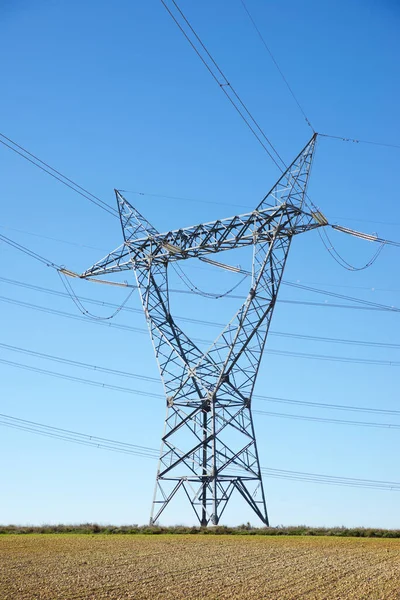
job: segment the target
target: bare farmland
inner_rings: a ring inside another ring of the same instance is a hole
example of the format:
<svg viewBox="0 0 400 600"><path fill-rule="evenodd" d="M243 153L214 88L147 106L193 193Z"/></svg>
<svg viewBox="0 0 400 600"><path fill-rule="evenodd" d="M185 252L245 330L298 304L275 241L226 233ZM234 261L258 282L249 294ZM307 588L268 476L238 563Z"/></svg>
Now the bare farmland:
<svg viewBox="0 0 400 600"><path fill-rule="evenodd" d="M0 536L0 600L134 600L257 599L275 599L290 600L303 599L328 600L366 599L371 600L400 599L400 540L315 537L224 536L174 535L137 535L131 536L109 535L4 535Z"/></svg>

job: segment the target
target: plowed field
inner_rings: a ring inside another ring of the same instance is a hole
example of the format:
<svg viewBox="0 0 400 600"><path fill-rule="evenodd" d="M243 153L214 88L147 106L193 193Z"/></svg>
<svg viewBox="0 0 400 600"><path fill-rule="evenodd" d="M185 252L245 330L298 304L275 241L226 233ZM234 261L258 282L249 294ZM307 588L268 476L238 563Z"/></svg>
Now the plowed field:
<svg viewBox="0 0 400 600"><path fill-rule="evenodd" d="M400 540L310 537L166 535L105 536L101 535L1 535L0 540L0 600L118 600L133 599L137 600L254 599L318 599L335 600L359 599L367 600L400 599Z"/></svg>

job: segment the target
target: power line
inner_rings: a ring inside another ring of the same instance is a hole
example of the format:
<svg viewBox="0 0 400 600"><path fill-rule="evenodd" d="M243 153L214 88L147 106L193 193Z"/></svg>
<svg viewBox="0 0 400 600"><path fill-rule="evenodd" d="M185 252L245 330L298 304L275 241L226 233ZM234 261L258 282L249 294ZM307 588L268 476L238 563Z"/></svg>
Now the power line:
<svg viewBox="0 0 400 600"><path fill-rule="evenodd" d="M322 233L319 229L318 232L321 241L326 250L335 261L338 264L343 268L349 271L361 271L366 269L370 267L376 261L384 247L384 243L381 244L370 259L365 264L360 267L356 267L345 260L338 252L334 246L328 235L326 231Z"/></svg>
<svg viewBox="0 0 400 600"><path fill-rule="evenodd" d="M152 393L114 385L69 375L49 370L47 370L17 362L0 359L0 363L17 368L34 372L70 381L102 388L124 393L135 394L148 397L156 397L158 396ZM159 397L162 398L161 394Z"/></svg>
<svg viewBox="0 0 400 600"><path fill-rule="evenodd" d="M263 352L268 354L288 356L292 357L322 360L360 364L395 367L400 366L400 361L395 361L347 357L305 353L282 350L268 349ZM85 317L48 308L21 301L16 300L2 296L0 296L0 300L5 302L51 314L88 322ZM107 326L118 329L132 331L142 334L146 333L146 329L113 323L109 323L93 320L93 323ZM199 338L193 338L193 341L206 344L210 344L211 340Z"/></svg>
<svg viewBox="0 0 400 600"><path fill-rule="evenodd" d="M164 0L161 1L163 5L207 69L220 88L234 107L268 155L281 172L283 174L288 167L259 124L249 110L225 76L221 69L204 44L180 8L175 0L171 0L173 5L201 48L205 55L205 57L185 30L184 26L180 24L177 18L169 8ZM306 192L305 196L311 205L311 211L318 211L318 209L313 203ZM270 147L281 164L279 164L262 140L264 140ZM255 126L259 133L254 128L251 123ZM214 70L216 68L217 75Z"/></svg>
<svg viewBox="0 0 400 600"><path fill-rule="evenodd" d="M327 308L338 308L364 310L398 312L395 307L386 305L370 306L357 306L341 304L330 304L319 302L280 299L276 302L296 305L315 306ZM71 318L74 318L88 322L88 318L83 318L78 315L61 311L28 303L3 296L0 296L0 301L11 303L46 312L52 313ZM100 301L89 298L83 297L84 301L95 304L105 306L117 307L118 305L104 301ZM107 326L116 328L141 331L140 330L124 325L107 323ZM33 286L28 284L16 283L20 286L47 292L47 288L40 288L40 286ZM49 294L67 297L67 294L53 290L48 290ZM172 289L169 291L184 294L191 294L192 292L184 290L176 290ZM228 298L243 300L242 296L230 294ZM141 312L136 309L129 307L123 307L123 310L134 312ZM129 285L125 287L137 287ZM1 281L5 278L0 278Z"/></svg>
<svg viewBox="0 0 400 600"><path fill-rule="evenodd" d="M58 265L35 252L24 246L16 242L10 238L0 233L0 240L34 259L40 262L46 266L59 270L62 268Z"/></svg>
<svg viewBox="0 0 400 600"><path fill-rule="evenodd" d="M75 443L127 454L131 454L147 458L158 459L158 454L156 450L148 447L127 443L77 432L15 417L4 414L0 414L0 425L8 427L14 428L44 436L56 438Z"/></svg>
<svg viewBox="0 0 400 600"><path fill-rule="evenodd" d="M296 352L284 350L276 350L268 349L263 352L269 354L287 356L298 358L318 360L349 363L356 364L383 366L396 367L400 366L400 361L380 360L374 359L358 358L341 356L337 356L317 354Z"/></svg>
<svg viewBox="0 0 400 600"><path fill-rule="evenodd" d="M9 350L64 364L114 375L137 379L147 382L158 382L156 378L152 377L89 364L78 361L16 347L1 343L0 347ZM16 362L0 359L0 363L50 376L88 385L99 387L125 393L129 393L159 399L164 397L159 394L123 387L69 375ZM269 412L262 410L254 410L253 412L261 415L308 421L382 428L389 428L396 429L400 428L400 424L384 424L376 422L368 422L349 420L325 418L305 415L295 415L288 413ZM343 410L400 416L400 411L338 405L323 404L304 401L299 401L256 395L254 397L260 400L310 406L314 408Z"/></svg>
<svg viewBox="0 0 400 600"><path fill-rule="evenodd" d="M306 481L312 483L318 483L332 485L378 489L393 491L399 491L398 483L389 481L379 481L367 479L361 479L318 474L269 468L262 467L261 470L264 476L276 478L300 481Z"/></svg>
<svg viewBox="0 0 400 600"><path fill-rule="evenodd" d="M180 16L183 20L183 26L178 19L167 5L165 1L161 0L162 4L200 59L220 88L268 155L281 172L283 171L282 165L286 167L285 163L267 136L239 96L207 49L202 41L176 2L172 0L172 3ZM200 48L196 44L185 30L185 25L188 27L193 36ZM277 158L276 159L268 148L269 146Z"/></svg>
<svg viewBox="0 0 400 600"><path fill-rule="evenodd" d="M10 351L27 355L67 365L86 369L121 377L138 379L147 382L154 382L159 383L159 380L153 377L124 371L96 365L89 364L84 362L57 356L32 350L3 343L0 343L0 348Z"/></svg>
<svg viewBox="0 0 400 600"><path fill-rule="evenodd" d="M101 316L95 315L85 308L82 303L80 298L76 295L67 277L63 271L57 271L63 286L66 291L66 295L71 298L75 305L82 314L96 320L103 321L107 321L113 319L126 305L130 299L135 289L131 289L125 299L121 304L116 306L115 310L110 315L105 317Z"/></svg>
<svg viewBox="0 0 400 600"><path fill-rule="evenodd" d="M241 3L260 39L265 48L278 71L286 86L302 114L307 124L312 130L315 134L315 130L312 125L304 110L294 92L283 72L267 44L265 39L257 25L248 8L244 1L245 0L240 0Z"/></svg>
<svg viewBox="0 0 400 600"><path fill-rule="evenodd" d="M390 240L386 240L377 236L363 233L337 225L331 225L331 228L340 232L351 235L358 238L379 243L381 244L366 264L360 267L356 267L345 260L336 249L328 235L327 231L318 230L319 237L325 248L334 260L343 268L349 271L361 271L371 266L376 260L386 244L391 246L400 247L400 242Z"/></svg>
<svg viewBox="0 0 400 600"><path fill-rule="evenodd" d="M13 352L24 354L51 361L66 364L72 366L123 377L139 379L147 382L152 381L159 382L156 378L125 371L113 369L106 367L87 363L71 359L24 348L4 343L0 343L0 348ZM266 353L304 358L308 358L333 361L357 363L372 365L387 366L392 366L396 367L400 366L400 361L393 361L335 356L329 356L318 354L311 354L301 353L283 350L272 350L265 350ZM144 329L141 333L146 333Z"/></svg>
<svg viewBox="0 0 400 600"><path fill-rule="evenodd" d="M324 295L357 303L374 308L381 308L385 307L389 310L393 310L395 312L400 312L400 308L395 307L393 306L391 307L377 303L346 295L340 294L326 290L322 290L318 288L311 287L300 283L294 282L284 281L284 285L291 287L308 291L315 293L319 293Z"/></svg>
<svg viewBox="0 0 400 600"><path fill-rule="evenodd" d="M316 336L304 334L299 334L290 332L270 331L270 335L288 338L301 339L320 342L338 343L363 346L396 349L400 349L400 344L384 342L377 342L365 340L358 340L342 338L335 338L324 336ZM56 290L5 278L0 276L0 282L17 286L64 298L71 297L66 293ZM176 316L177 320L184 322L195 324L221 328L224 327L222 323L188 317ZM76 296L79 300L96 305L117 309L121 306L113 303L80 296ZM142 310L124 305L120 310L142 315ZM292 282L287 282L289 285L302 286L301 289L306 289L312 291L317 289Z"/></svg>
<svg viewBox="0 0 400 600"><path fill-rule="evenodd" d="M159 383L159 379L151 376L119 370L97 365L89 364L84 362L44 353L3 343L0 343L0 347L6 350L24 354L51 361L76 367L117 376L136 379L147 382ZM265 401L307 406L320 409L327 409L342 410L400 416L400 411L377 408L320 403L282 398L278 397L259 395L254 395L255 398ZM158 394L150 394L155 398L161 398L162 396ZM140 393L136 389L134 393Z"/></svg>
<svg viewBox="0 0 400 600"><path fill-rule="evenodd" d="M350 301L363 305L371 309L378 310L382 310L394 312L399 312L400 308L393 306L372 302L351 296L312 287L296 282L283 281L282 284L304 290ZM362 308L358 306L338 305L305 301L279 299L278 302L284 303L305 305L330 307L339 308ZM46 266L50 266L58 270L62 268L41 257L37 259L43 261ZM193 292L189 290L175 289L171 288L170 291L174 293L187 294L192 294ZM21 282L13 282L17 285L32 287L32 289L37 289L44 292L47 288L39 288L39 286L30 286ZM226 294L227 298L243 300L243 295ZM137 285L123 284L126 288L137 289ZM12 281L0 277L0 281L12 283ZM52 291L52 293L60 296L61 292ZM110 303L103 303L104 305L113 306L117 306ZM87 301L98 302L90 299L84 299ZM26 248L22 247L29 252Z"/></svg>
<svg viewBox="0 0 400 600"><path fill-rule="evenodd" d="M383 342L377 342L366 340L359 340L343 338L334 338L326 336L316 336L304 334L291 333L287 332L277 332L271 331L269 335L282 337L286 338L297 339L338 344L353 345L368 347L386 348L395 349L400 349L400 344L395 344Z"/></svg>
<svg viewBox="0 0 400 600"><path fill-rule="evenodd" d="M352 420L337 419L321 417L298 415L281 413L259 410L253 410L254 413L265 416L277 418L281 418L294 420L298 420L321 423L325 423L339 425L348 425L352 426L376 428L393 429L400 429L400 424L358 421Z"/></svg>
<svg viewBox="0 0 400 600"><path fill-rule="evenodd" d="M10 298L4 296L0 296L0 302L4 302L10 304L12 304L33 310L67 318L76 320L87 323L91 323L108 327L128 331L133 331L137 333L143 333L144 329L121 324L100 321L79 315L42 306Z"/></svg>
<svg viewBox="0 0 400 600"><path fill-rule="evenodd" d="M364 407L351 405L333 404L291 399L269 396L263 396L255 394L252 396L256 399L274 403L295 405L300 406L308 406L313 408L322 409L355 412L396 416L400 416L400 410L396 410L368 407Z"/></svg>
<svg viewBox="0 0 400 600"><path fill-rule="evenodd" d="M319 133L318 136L322 137L339 140L341 141L359 144L363 144L393 148L400 149L400 145L396 144L378 142L374 141L356 139L347 137L343 137L334 135L324 134Z"/></svg>
<svg viewBox="0 0 400 600"><path fill-rule="evenodd" d="M45 162L8 137L1 133L0 136L3 140L0 139L0 143L8 148L32 164L78 194L115 217L118 217L118 213L115 209L93 194L69 178L64 175L59 171L55 169ZM11 143L6 143L4 139L9 142Z"/></svg>
<svg viewBox="0 0 400 600"><path fill-rule="evenodd" d="M357 310L380 311L398 312L398 308L388 306L384 307L386 305L381 305L381 308L377 307L365 306L357 306L341 304L335 304L331 303L329 304L321 302L306 301L286 300L277 300L278 304L280 302L282 303L316 307L336 308L351 309ZM230 296L231 298L234 296Z"/></svg>
<svg viewBox="0 0 400 600"><path fill-rule="evenodd" d="M161 0L163 5L207 69L220 88L234 107L268 155L283 175L288 167L261 127L225 76L219 66L211 55L198 35L180 8L175 0L171 0L173 5L203 51L199 49L186 31L184 26L180 24L178 19L168 7L165 1ZM305 191L303 201L306 205L310 207L311 212L318 212L318 209ZM280 162L278 163L263 141L263 138L270 147ZM318 135L314 133L313 140ZM307 205L306 198L311 205ZM251 123L255 126L259 133L254 128ZM201 53L205 52L205 56ZM213 70L216 69L217 73Z"/></svg>
<svg viewBox="0 0 400 600"><path fill-rule="evenodd" d="M356 221L354 222L370 223L376 225L399 226L400 226L400 222L389 221L385 221L366 219L361 219L352 217L344 216L334 216L333 219L341 220Z"/></svg>
<svg viewBox="0 0 400 600"><path fill-rule="evenodd" d="M210 299L220 299L224 297L228 297L248 278L248 273L245 273L244 277L241 279L234 285L226 291L222 293L214 293L206 292L202 290L192 282L190 278L186 275L181 267L179 267L180 274L176 269L176 273L179 278L191 293Z"/></svg>
<svg viewBox="0 0 400 600"><path fill-rule="evenodd" d="M243 7L257 34L266 50L279 73L287 88L302 114L307 124L315 134L315 130L303 108L283 72L266 41L249 10L244 0L240 0ZM357 144L364 144L391 148L400 149L400 145L398 144L386 143L340 136L318 133L318 136Z"/></svg>
<svg viewBox="0 0 400 600"><path fill-rule="evenodd" d="M362 290L372 292L383 292L400 293L400 289L388 288L383 288L372 286L362 286L342 284L337 284L325 282L313 282L305 281L304 284L307 285L320 285L337 288L342 288ZM288 282L291 283L296 283L300 284L301 280L298 280L294 282Z"/></svg>
<svg viewBox="0 0 400 600"><path fill-rule="evenodd" d="M42 312L76 320L83 322L96 324L127 331L132 331L141 334L146 334L146 329L116 323L112 323L89 319L85 317L62 311L9 298L0 295L0 302L3 302ZM331 356L316 354L310 354L295 352L269 349L264 351L269 354L284 355L294 357L324 360L328 360L338 362L346 362L362 364L373 364L381 366L389 366L396 367L400 365L395 361L384 361L373 359L367 359L337 356ZM194 338L194 341L206 344L210 343L210 339ZM372 308L369 310L380 310Z"/></svg>
<svg viewBox="0 0 400 600"><path fill-rule="evenodd" d="M331 225L330 227L335 230L351 235L355 237L369 241L390 245L396 247L400 247L400 242L382 238L378 237L380 236L368 234L338 225Z"/></svg>
<svg viewBox="0 0 400 600"><path fill-rule="evenodd" d="M136 455L145 458L158 459L158 451L152 448L121 442L42 424L37 422L22 419L8 415L0 414L0 425L17 429L47 437L51 437L75 443L91 446L102 449ZM275 478L313 483L363 488L378 489L389 491L400 491L400 483L397 482L336 476L297 471L292 471L267 467L261 467L262 474L269 478Z"/></svg>
<svg viewBox="0 0 400 600"><path fill-rule="evenodd" d="M86 248L91 250L104 251L101 248L79 243L80 242L75 242L67 240L56 238L35 232L28 231L6 226L0 224L0 228L5 229L9 231L15 232L51 241L65 244L82 248Z"/></svg>

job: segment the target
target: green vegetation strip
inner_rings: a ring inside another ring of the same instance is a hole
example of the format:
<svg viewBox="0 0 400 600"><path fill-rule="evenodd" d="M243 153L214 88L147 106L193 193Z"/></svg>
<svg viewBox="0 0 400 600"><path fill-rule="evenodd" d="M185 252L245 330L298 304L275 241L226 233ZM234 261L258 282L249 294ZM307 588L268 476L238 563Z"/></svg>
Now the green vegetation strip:
<svg viewBox="0 0 400 600"><path fill-rule="evenodd" d="M132 535L139 534L157 535L164 534L228 535L294 536L328 536L374 538L400 538L400 530L390 529L336 527L332 528L297 526L260 528L254 527L249 524L244 524L237 527L217 526L205 528L197 527L175 526L168 527L160 526L150 526L128 525L119 526L90 524L75 525L54 525L32 526L0 525L0 534L103 534L109 535L118 534Z"/></svg>

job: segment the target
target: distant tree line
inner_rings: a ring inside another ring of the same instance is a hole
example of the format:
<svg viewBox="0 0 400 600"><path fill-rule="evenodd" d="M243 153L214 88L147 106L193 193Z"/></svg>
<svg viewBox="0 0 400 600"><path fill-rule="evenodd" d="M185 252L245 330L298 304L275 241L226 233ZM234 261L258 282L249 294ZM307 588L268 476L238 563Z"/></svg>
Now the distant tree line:
<svg viewBox="0 0 400 600"><path fill-rule="evenodd" d="M272 536L328 536L374 538L400 538L400 530L390 529L334 527L330 528L301 526L255 527L248 523L233 527L219 525L205 528L178 525L174 526L166 526L156 525L152 526L126 525L121 526L101 525L93 523L74 525L48 525L36 526L0 525L0 534L84 534L93 535L97 534L110 535L118 534L127 535L147 534L145 535L176 534L217 535L249 535Z"/></svg>

